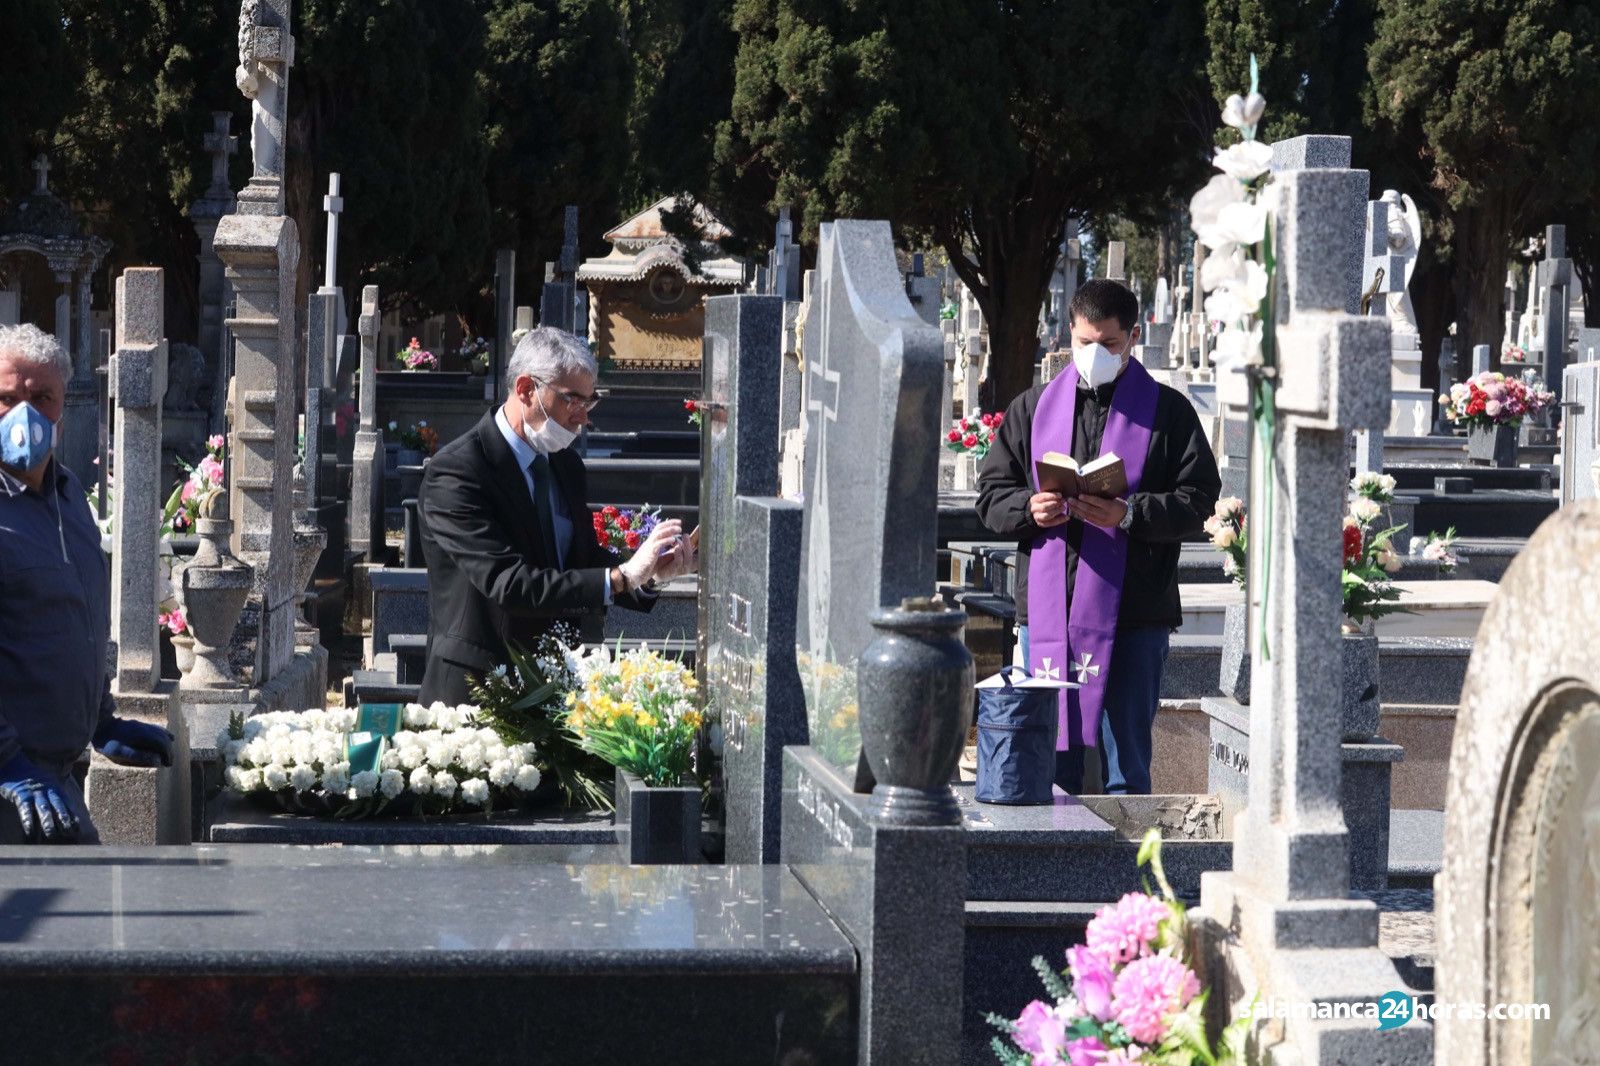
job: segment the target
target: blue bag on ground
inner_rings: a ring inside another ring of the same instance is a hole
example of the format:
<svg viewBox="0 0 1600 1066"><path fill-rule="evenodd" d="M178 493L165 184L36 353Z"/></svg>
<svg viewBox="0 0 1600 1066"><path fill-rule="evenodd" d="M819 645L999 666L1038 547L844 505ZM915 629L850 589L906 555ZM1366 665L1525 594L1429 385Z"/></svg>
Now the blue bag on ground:
<svg viewBox="0 0 1600 1066"><path fill-rule="evenodd" d="M999 804L1048 804L1053 802L1059 687L1023 688L1014 683L1028 676L1024 669L1010 665L1000 670L1001 686L977 688L977 767L975 796L978 801Z"/></svg>

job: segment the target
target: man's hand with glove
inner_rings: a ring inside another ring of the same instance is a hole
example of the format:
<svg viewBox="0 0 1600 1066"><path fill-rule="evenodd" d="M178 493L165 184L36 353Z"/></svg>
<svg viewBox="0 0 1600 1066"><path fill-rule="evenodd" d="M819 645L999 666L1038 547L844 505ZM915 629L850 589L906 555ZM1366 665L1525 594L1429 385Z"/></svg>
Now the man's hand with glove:
<svg viewBox="0 0 1600 1066"><path fill-rule="evenodd" d="M674 519L659 522L629 560L623 563L619 567L629 590L638 590L653 578L660 577L660 569L665 557L662 553L668 550L682 534L682 520Z"/></svg>
<svg viewBox="0 0 1600 1066"><path fill-rule="evenodd" d="M112 761L124 765L142 767L171 766L173 735L163 728L127 719L113 717L101 724L94 734L92 742L95 750Z"/></svg>
<svg viewBox="0 0 1600 1066"><path fill-rule="evenodd" d="M78 838L80 830L78 821L62 793L62 786L53 776L41 770L20 752L0 766L0 801L11 804L17 812L25 839L31 843L74 843Z"/></svg>

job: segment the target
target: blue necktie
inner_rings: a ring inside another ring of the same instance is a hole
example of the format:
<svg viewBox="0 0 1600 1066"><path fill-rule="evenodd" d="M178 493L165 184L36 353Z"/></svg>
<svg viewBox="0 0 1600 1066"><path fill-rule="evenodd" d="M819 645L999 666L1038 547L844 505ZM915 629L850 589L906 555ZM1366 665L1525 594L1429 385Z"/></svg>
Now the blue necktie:
<svg viewBox="0 0 1600 1066"><path fill-rule="evenodd" d="M540 526L541 537L544 544L549 565L556 568L562 564L557 549L553 514L550 495L551 485L549 459L544 453L537 453L530 466L533 476L534 500Z"/></svg>

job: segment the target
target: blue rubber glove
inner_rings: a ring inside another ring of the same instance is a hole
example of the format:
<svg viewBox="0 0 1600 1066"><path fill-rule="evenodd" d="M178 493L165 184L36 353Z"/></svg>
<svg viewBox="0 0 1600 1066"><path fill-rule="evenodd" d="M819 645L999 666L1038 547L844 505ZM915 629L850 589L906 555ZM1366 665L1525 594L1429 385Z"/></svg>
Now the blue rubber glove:
<svg viewBox="0 0 1600 1066"><path fill-rule="evenodd" d="M113 717L104 722L93 735L93 747L99 753L114 762L124 765L142 767L170 766L172 762L171 748L174 739L171 733L160 727L132 720Z"/></svg>
<svg viewBox="0 0 1600 1066"><path fill-rule="evenodd" d="M77 840L80 830L79 822L61 793L62 786L53 776L41 770L19 752L0 767L0 799L13 805L17 811L26 840L31 843L71 843Z"/></svg>

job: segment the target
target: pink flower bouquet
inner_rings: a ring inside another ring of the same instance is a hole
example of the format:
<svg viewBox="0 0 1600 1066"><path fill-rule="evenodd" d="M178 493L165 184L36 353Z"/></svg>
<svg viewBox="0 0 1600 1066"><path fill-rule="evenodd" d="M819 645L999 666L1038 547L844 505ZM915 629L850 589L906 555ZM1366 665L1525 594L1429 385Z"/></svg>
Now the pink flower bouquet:
<svg viewBox="0 0 1600 1066"><path fill-rule="evenodd" d="M995 1037L990 1045L1003 1066L1168 1066L1200 1062L1223 1066L1240 1063L1248 1015L1226 1027L1216 1052L1207 1038L1203 1013L1207 997L1188 962L1189 948L1185 908L1173 895L1161 866L1159 830L1151 829L1140 846L1139 863L1149 865L1163 894L1130 893L1100 910L1087 926L1086 943L1067 949L1067 970L1058 972L1039 956L1032 961L1053 1001L1033 1000L1014 1021L990 1013L988 1020L1010 1039Z"/></svg>
<svg viewBox="0 0 1600 1066"><path fill-rule="evenodd" d="M436 371L439 367L439 362L437 358L432 352L422 348L418 339L413 336L407 348L398 353L396 357L406 371L416 372L429 371Z"/></svg>

